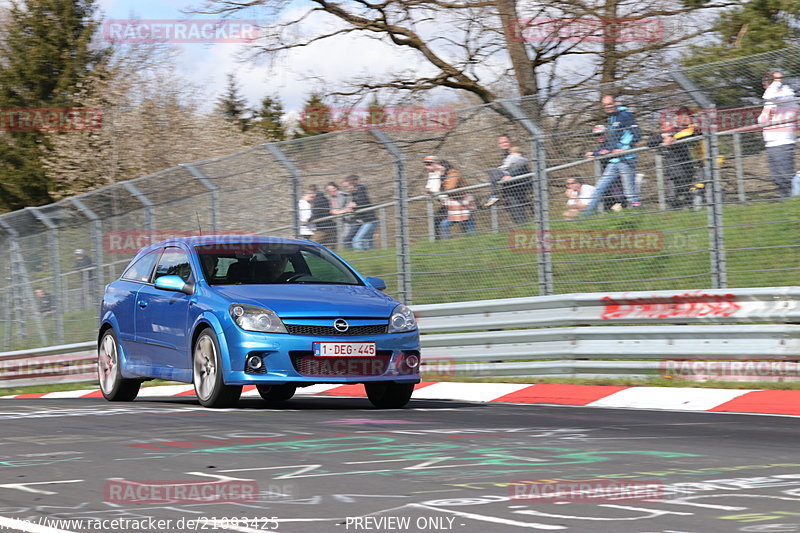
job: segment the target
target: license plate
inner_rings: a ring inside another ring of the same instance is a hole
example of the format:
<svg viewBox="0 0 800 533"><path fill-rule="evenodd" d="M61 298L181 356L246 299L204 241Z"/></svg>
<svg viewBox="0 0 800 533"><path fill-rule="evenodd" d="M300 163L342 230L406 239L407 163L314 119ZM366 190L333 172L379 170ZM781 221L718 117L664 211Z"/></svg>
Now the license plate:
<svg viewBox="0 0 800 533"><path fill-rule="evenodd" d="M376 355L376 344L373 342L358 342L354 343L336 342L321 342L319 343L314 343L314 355L323 357L346 356L362 356L367 357Z"/></svg>

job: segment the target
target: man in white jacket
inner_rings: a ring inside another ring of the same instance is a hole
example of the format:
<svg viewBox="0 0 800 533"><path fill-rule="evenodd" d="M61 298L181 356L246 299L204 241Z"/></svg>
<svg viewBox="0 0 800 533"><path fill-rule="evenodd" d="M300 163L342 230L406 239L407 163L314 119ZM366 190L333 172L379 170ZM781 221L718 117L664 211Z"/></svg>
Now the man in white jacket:
<svg viewBox="0 0 800 533"><path fill-rule="evenodd" d="M794 92L789 86L782 83L782 74L778 72L768 72L762 80L765 88L763 96L764 106L757 122L763 127L762 133L765 143L768 163L772 177L778 188L780 198L788 198L791 194L791 185L795 172L794 154L796 138L797 112L798 108L797 99Z"/></svg>

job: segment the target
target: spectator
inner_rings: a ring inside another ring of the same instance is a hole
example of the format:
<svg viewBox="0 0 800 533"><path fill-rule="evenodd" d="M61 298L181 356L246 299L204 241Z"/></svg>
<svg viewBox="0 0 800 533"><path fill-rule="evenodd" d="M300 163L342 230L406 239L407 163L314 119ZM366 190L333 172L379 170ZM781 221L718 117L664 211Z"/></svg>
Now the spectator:
<svg viewBox="0 0 800 533"><path fill-rule="evenodd" d="M52 298L44 289L35 289L34 293L37 299L38 307L40 315L47 316L53 314L55 311L53 303Z"/></svg>
<svg viewBox="0 0 800 533"><path fill-rule="evenodd" d="M762 80L765 90L763 94L764 106L757 122L764 127L762 133L765 143L768 163L773 180L778 188L779 198L788 198L791 194L792 180L795 175L794 155L796 138L797 103L794 92L789 86L782 83L782 74L778 71L766 73Z"/></svg>
<svg viewBox="0 0 800 533"><path fill-rule="evenodd" d="M530 195L532 191L532 181L530 176L512 181L512 178L525 175L530 173L529 161L521 153L518 147L513 146L508 135L499 135L498 140L498 147L502 150L503 160L498 168L489 170L489 179L492 189L492 194L484 206L489 207L498 201L498 192L507 205L514 224L523 224L527 222L529 217Z"/></svg>
<svg viewBox="0 0 800 533"><path fill-rule="evenodd" d="M443 239L450 239L450 227L454 224L461 224L464 232L468 234L475 234L475 223L472 215L476 208L475 200L472 194L466 191L447 192L467 186L466 182L463 177L456 169L451 167L448 172L444 184L443 189L447 194L444 200L444 204L447 211L447 216L440 224L441 235Z"/></svg>
<svg viewBox="0 0 800 533"><path fill-rule="evenodd" d="M311 203L312 214L309 220L315 226L315 230L313 240L326 246L332 246L336 244L337 240L335 220L331 218L327 220L319 220L331 216L331 205L329 199L322 193L317 190Z"/></svg>
<svg viewBox="0 0 800 533"><path fill-rule="evenodd" d="M366 186L360 183L360 178L356 175L350 175L343 182L343 184L350 194L351 200L348 206L349 211L354 213L353 218L355 218L346 241L352 241L352 247L357 250L367 250L374 247L373 238L377 224L377 217L374 210L366 211L360 211L372 206Z"/></svg>
<svg viewBox="0 0 800 533"><path fill-rule="evenodd" d="M81 271L80 277L84 284L84 294L91 294L91 286L96 282L96 273L91 259L88 257L83 249L74 249L75 261L74 269Z"/></svg>
<svg viewBox="0 0 800 533"><path fill-rule="evenodd" d="M563 212L563 217L570 218L577 216L581 211L587 207L594 196L596 191L595 187L582 182L581 178L568 178L566 181L566 187L565 196L568 198L567 203L567 210Z"/></svg>
<svg viewBox="0 0 800 533"><path fill-rule="evenodd" d="M615 211L619 211L628 206L620 180L614 180L609 186L602 198L604 209ZM612 147L608 144L605 125L600 124L593 127L592 132L595 136L598 143L598 149L584 154L585 157L592 159L611 153ZM600 174L602 175L609 163L609 158L598 159L600 166Z"/></svg>
<svg viewBox="0 0 800 533"><path fill-rule="evenodd" d="M317 194L315 186L310 186L305 189L298 203L298 215L300 223L300 237L307 239L311 239L315 232L315 227L310 221L312 214L312 205L315 195Z"/></svg>
<svg viewBox="0 0 800 533"><path fill-rule="evenodd" d="M442 221L446 219L447 213L446 207L440 201L440 194L447 169L442 163L442 160L436 156L431 155L424 157L423 162L427 174L427 180L424 189L424 193L433 203L434 214L433 217L433 222L435 237L439 239L440 233L440 225Z"/></svg>
<svg viewBox="0 0 800 533"><path fill-rule="evenodd" d="M603 95L601 101L605 112L609 115L606 134L605 149L614 155L633 148L641 137L640 129L633 114L629 112L625 106L619 106L613 95ZM595 197L583 211L586 215L592 212L614 182L621 179L625 196L628 204L633 207L637 207L641 205L635 174L636 162L637 158L636 154L625 154L610 158L596 187L597 191Z"/></svg>
<svg viewBox="0 0 800 533"><path fill-rule="evenodd" d="M335 182L331 181L324 187L328 195L331 206L330 215L346 215L350 212L347 207L350 202L349 194L341 190ZM351 218L348 216L342 216L338 220L341 220L341 228L337 228L337 239L338 237L338 230L341 229L343 235L347 235L351 225ZM333 223L337 225L337 218ZM343 244L347 247L347 241Z"/></svg>
<svg viewBox="0 0 800 533"><path fill-rule="evenodd" d="M692 188L694 184L695 164L692 154L693 143L674 144L677 140L687 139L698 135L690 110L686 108L679 108L673 117L663 112L660 121L661 132L650 137L647 143L648 147L658 147L663 158L665 174L671 185L670 205L674 208L690 207L694 202Z"/></svg>

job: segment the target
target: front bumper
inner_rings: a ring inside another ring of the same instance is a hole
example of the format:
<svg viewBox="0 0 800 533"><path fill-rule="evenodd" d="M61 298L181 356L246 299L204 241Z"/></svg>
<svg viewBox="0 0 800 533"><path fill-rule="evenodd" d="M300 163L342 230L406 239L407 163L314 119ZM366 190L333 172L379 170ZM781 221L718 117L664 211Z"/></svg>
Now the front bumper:
<svg viewBox="0 0 800 533"><path fill-rule="evenodd" d="M225 329L225 347L231 368L223 372L224 383L228 385L264 384L277 385L288 383L309 384L324 383L339 384L391 381L402 383L416 383L420 382L419 365L411 369L405 363L406 356L413 355L420 356L419 331L405 333L349 336L345 338L332 336L276 334L249 332L233 326ZM376 357L314 357L313 344L318 342L376 342L377 353ZM265 367L263 373L246 372L246 360L249 355L261 356Z"/></svg>

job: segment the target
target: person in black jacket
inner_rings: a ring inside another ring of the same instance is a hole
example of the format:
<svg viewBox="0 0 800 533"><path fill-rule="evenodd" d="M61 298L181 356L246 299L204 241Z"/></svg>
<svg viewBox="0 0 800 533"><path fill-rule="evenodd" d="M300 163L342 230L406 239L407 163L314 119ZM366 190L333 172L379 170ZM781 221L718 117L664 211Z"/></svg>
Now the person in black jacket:
<svg viewBox="0 0 800 533"><path fill-rule="evenodd" d="M693 200L691 189L694 182L695 170L695 162L691 152L695 143L685 143L675 144L676 141L697 136L698 132L691 113L687 108L680 108L673 114L662 113L660 122L661 132L651 136L647 143L648 147L658 147L663 158L665 175L671 184L670 205L674 208L691 207Z"/></svg>
<svg viewBox="0 0 800 533"><path fill-rule="evenodd" d="M360 211L372 206L366 186L360 183L360 178L356 175L349 175L342 183L351 196L351 201L348 206L348 210L354 213L354 222L348 234L345 238L345 244L352 243L352 248L359 250L366 250L373 247L373 238L378 221L377 217L374 210L366 211Z"/></svg>
<svg viewBox="0 0 800 533"><path fill-rule="evenodd" d="M316 186L312 186L315 193L313 200L311 202L311 208L312 212L309 222L315 226L316 230L313 236L312 240L326 246L333 246L337 243L336 224L333 218L326 220L318 220L324 217L331 217L331 204L325 194L317 190Z"/></svg>

